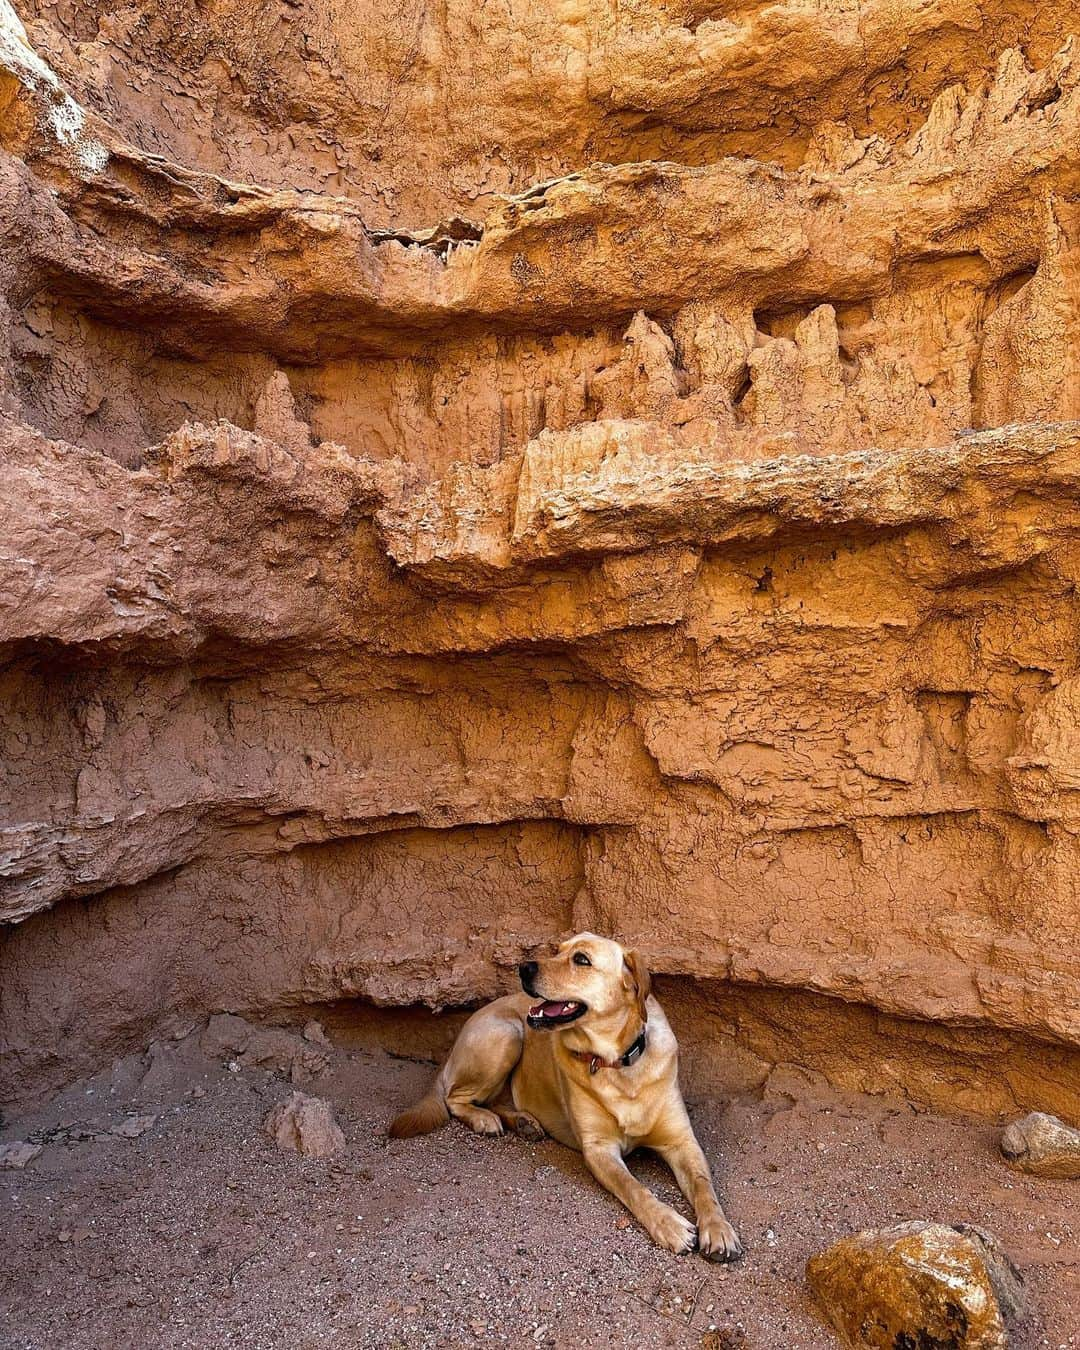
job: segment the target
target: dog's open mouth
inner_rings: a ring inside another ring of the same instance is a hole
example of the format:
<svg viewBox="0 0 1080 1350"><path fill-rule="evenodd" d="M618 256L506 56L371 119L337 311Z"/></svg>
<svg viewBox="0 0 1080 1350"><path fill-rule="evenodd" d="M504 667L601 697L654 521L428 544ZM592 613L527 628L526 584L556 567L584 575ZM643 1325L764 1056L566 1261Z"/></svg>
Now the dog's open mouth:
<svg viewBox="0 0 1080 1350"><path fill-rule="evenodd" d="M575 1020L587 1011L587 1005L577 1000L543 1000L530 1009L527 1020L530 1026L537 1029L565 1024Z"/></svg>

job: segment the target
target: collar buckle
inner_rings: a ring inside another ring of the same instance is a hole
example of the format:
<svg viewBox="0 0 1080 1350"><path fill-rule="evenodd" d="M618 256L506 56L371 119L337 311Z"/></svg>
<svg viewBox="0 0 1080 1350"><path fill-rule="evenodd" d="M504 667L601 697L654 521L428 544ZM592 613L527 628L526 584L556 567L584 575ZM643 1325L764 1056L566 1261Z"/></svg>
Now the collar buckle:
<svg viewBox="0 0 1080 1350"><path fill-rule="evenodd" d="M646 1037L646 1031L643 1026L641 1033L637 1039L625 1053L621 1058L619 1062L625 1067L629 1067L643 1055L645 1049Z"/></svg>
<svg viewBox="0 0 1080 1350"><path fill-rule="evenodd" d="M623 1055L616 1060L609 1062L597 1055L584 1051L573 1050L569 1053L580 1061L588 1063L590 1075L594 1075L602 1068L612 1068L629 1067L643 1056L646 1046L646 1027L643 1026L639 1036Z"/></svg>

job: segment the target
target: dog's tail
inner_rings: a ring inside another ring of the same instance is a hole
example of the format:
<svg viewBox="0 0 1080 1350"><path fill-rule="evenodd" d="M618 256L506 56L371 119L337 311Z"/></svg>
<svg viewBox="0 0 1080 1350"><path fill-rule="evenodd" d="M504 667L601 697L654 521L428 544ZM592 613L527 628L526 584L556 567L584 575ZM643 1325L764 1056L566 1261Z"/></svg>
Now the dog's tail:
<svg viewBox="0 0 1080 1350"><path fill-rule="evenodd" d="M432 1132L442 1127L448 1122L450 1117L443 1093L441 1075L439 1075L426 1095L417 1103L397 1116L391 1123L387 1131L391 1138L408 1138Z"/></svg>

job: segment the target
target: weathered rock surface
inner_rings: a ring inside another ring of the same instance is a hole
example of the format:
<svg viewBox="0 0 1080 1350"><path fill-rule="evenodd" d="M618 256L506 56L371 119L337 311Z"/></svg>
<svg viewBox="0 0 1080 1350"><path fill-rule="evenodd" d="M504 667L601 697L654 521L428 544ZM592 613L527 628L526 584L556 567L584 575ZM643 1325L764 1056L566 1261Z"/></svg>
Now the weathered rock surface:
<svg viewBox="0 0 1080 1350"><path fill-rule="evenodd" d="M1014 1166L1025 1172L1040 1176L1080 1180L1080 1130L1068 1126L1054 1116L1037 1111L1011 1123L1002 1134L1000 1145L1003 1156Z"/></svg>
<svg viewBox="0 0 1080 1350"><path fill-rule="evenodd" d="M281 1150L297 1152L307 1157L323 1159L337 1155L345 1148L345 1137L334 1117L332 1108L326 1100L294 1092L273 1107L264 1121L264 1129Z"/></svg>
<svg viewBox="0 0 1080 1350"><path fill-rule="evenodd" d="M1005 1350L1008 1344L1007 1323L1025 1316L1023 1279L994 1237L971 1225L948 1226L915 1221L842 1239L807 1262L807 1275L814 1297L846 1345L891 1350L908 1347L934 1346L946 1350Z"/></svg>
<svg viewBox="0 0 1080 1350"><path fill-rule="evenodd" d="M17 1140L0 1143L0 1169L22 1169L42 1153L42 1146L24 1141Z"/></svg>
<svg viewBox="0 0 1080 1350"><path fill-rule="evenodd" d="M219 1014L210 1018L200 1038L200 1049L211 1058L230 1061L244 1067L261 1068L288 1075L293 1082L304 1082L316 1077L329 1066L329 1056L314 1044L315 1037L301 1036L281 1028L259 1028L234 1015ZM329 1047L325 1037L320 1044Z"/></svg>
<svg viewBox="0 0 1080 1350"><path fill-rule="evenodd" d="M741 13L586 5L476 22L473 9L390 14L324 3L101 7L0 1L0 880L3 1075L11 1098L37 1094L182 1020L227 1007L249 1014L356 996L385 1005L467 1003L501 990L524 950L569 927L607 930L649 950L656 972L733 987L754 1052L778 1063L777 1017L832 1075L975 1110L1065 1109L1080 1082L1080 677L1075 579L1080 518L1080 188L1080 75L1070 3L1031 13L997 0L992 23L958 3L795 7ZM819 1023L828 1009L864 1049L844 1070ZM265 1054L299 1079L315 1071L291 1044ZM808 1023L774 1007L776 990L814 1011Z"/></svg>
<svg viewBox="0 0 1080 1350"><path fill-rule="evenodd" d="M147 1132L156 1122L157 1116L153 1114L131 1115L123 1121L111 1127L108 1133L123 1138L136 1138Z"/></svg>

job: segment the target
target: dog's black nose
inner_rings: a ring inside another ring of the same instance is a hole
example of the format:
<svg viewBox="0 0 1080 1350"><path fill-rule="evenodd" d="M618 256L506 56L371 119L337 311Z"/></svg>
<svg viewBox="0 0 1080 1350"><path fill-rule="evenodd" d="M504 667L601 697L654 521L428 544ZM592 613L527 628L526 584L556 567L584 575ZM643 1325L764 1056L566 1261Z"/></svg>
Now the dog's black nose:
<svg viewBox="0 0 1080 1350"><path fill-rule="evenodd" d="M531 986L533 981L538 973L538 963L534 961L522 962L518 967L520 979L524 990L531 995L535 995L535 991Z"/></svg>

